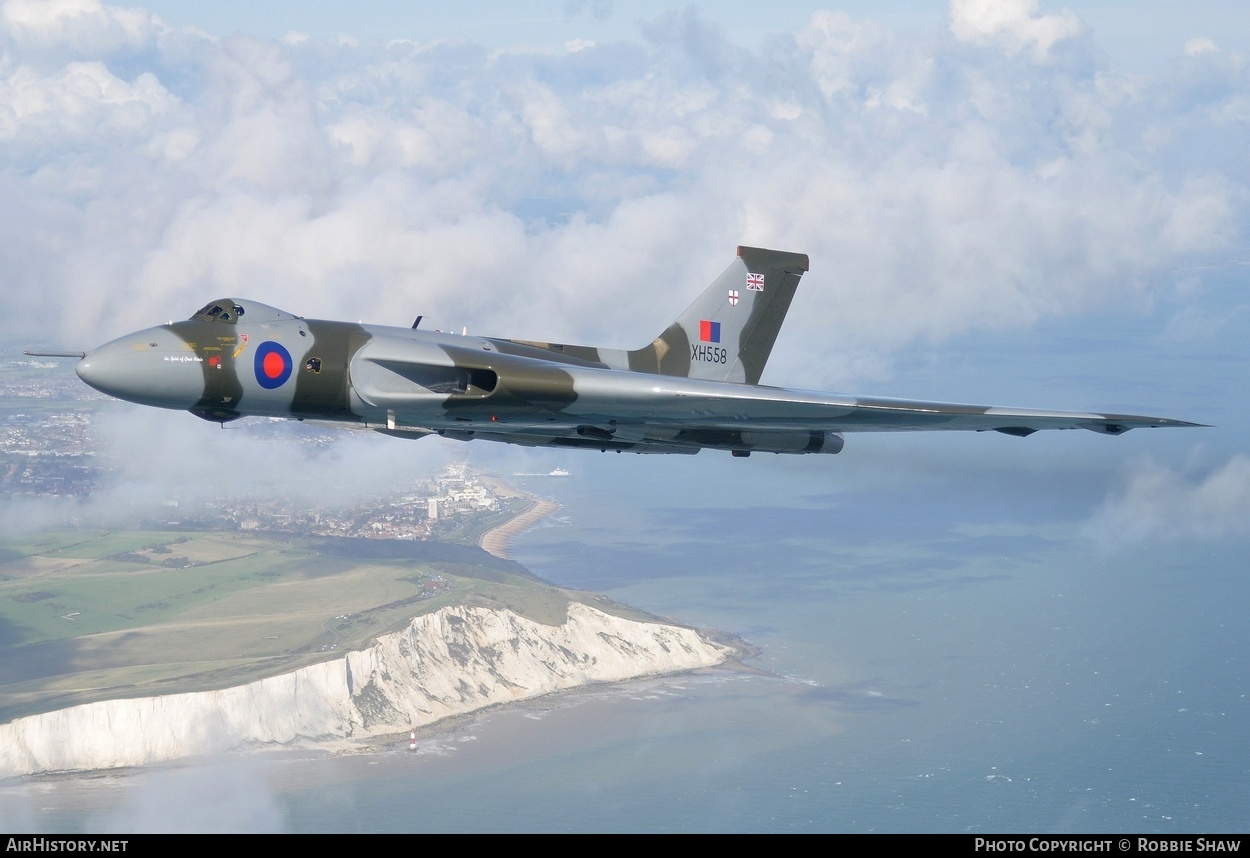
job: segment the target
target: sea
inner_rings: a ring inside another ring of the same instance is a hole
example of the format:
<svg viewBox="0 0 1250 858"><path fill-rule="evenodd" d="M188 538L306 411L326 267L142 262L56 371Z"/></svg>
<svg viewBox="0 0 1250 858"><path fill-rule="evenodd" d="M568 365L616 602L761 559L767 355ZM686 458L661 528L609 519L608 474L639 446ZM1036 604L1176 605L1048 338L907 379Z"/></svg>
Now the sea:
<svg viewBox="0 0 1250 858"><path fill-rule="evenodd" d="M327 832L1133 832L1243 832L1250 829L1250 653L1245 626L1250 587L1246 539L1129 538L1100 528L1098 512L1115 489L1116 467L1092 446L992 447L998 437L958 441L872 440L838 457L642 457L592 454L557 460L571 476L511 476L519 487L559 502L562 509L512 542L513 557L538 575L561 586L593 591L684 624L727 632L749 643L757 654L727 668L586 689L492 710L423 732L411 752L407 736L344 754L305 750L243 753L124 772L15 780L0 784L0 830L52 832L224 831ZM531 474L553 463L493 462Z"/></svg>

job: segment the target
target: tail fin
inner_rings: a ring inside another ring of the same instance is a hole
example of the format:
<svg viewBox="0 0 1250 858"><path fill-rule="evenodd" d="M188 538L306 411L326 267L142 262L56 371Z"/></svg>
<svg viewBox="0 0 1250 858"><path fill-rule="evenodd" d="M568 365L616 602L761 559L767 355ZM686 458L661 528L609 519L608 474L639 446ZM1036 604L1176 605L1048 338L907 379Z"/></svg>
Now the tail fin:
<svg viewBox="0 0 1250 858"><path fill-rule="evenodd" d="M712 380L757 384L803 273L809 269L808 256L801 254L739 246L735 261L682 315L648 346L628 353L629 370Z"/></svg>

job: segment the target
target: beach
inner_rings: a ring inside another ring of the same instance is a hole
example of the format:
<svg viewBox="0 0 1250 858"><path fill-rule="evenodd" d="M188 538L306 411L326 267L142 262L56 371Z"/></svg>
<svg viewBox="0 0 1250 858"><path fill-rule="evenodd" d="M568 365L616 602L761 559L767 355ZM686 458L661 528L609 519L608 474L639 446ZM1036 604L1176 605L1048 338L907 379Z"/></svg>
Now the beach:
<svg viewBox="0 0 1250 858"><path fill-rule="evenodd" d="M511 498L524 498L530 500L530 505L510 520L484 533L479 541L479 546L492 555L504 559L510 559L509 547L512 540L521 533L561 508L559 503L527 493L498 478L479 475L480 479L490 484L495 492L501 496Z"/></svg>

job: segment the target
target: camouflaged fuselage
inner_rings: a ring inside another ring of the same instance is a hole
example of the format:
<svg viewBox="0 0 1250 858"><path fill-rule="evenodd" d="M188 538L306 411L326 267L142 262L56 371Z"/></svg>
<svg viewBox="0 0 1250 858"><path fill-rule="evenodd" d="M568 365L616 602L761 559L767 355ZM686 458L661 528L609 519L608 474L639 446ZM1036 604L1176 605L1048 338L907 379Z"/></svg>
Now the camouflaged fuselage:
<svg viewBox="0 0 1250 858"><path fill-rule="evenodd" d="M463 440L478 438L527 445L661 453L694 453L706 447L734 452L835 453L842 449L844 431L991 430L1022 437L1040 429L1083 428L1115 436L1131 428L1196 425L1169 419L841 396L757 385L808 260L804 255L741 247L733 264L669 327L645 347L631 351L450 334L441 332L307 319L255 302L235 298L213 301L189 319L130 334L87 353L76 368L82 379L100 391L140 404L185 410L216 423L252 416L329 421L406 437L436 434Z"/></svg>

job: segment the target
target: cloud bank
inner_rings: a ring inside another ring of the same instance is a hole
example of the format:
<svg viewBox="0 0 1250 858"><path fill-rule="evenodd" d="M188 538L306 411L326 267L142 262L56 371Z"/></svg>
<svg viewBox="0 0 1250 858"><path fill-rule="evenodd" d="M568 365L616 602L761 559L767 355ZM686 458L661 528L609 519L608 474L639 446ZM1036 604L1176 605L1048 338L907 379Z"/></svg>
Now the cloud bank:
<svg viewBox="0 0 1250 858"><path fill-rule="evenodd" d="M214 295L244 295L305 315L405 324L420 312L436 327L634 347L653 337L746 243L806 251L814 262L777 364L812 359L824 369L806 386L843 386L887 373L891 356L909 345L1117 306L1144 306L1173 292L1172 270L1197 258L1244 252L1247 168L1238 143L1249 100L1244 62L1207 41L1178 44L1176 62L1156 77L1124 76L1100 64L1094 38L1072 11L1042 12L1032 0L951 2L948 29L906 34L838 12L817 11L803 28L741 47L694 6L641 23L637 39L618 43L571 42L564 52L508 51L464 42L269 40L174 30L150 13L89 0L9 0L0 9L0 213L7 238L0 255L9 330L86 348L111 333L187 315Z"/></svg>
<svg viewBox="0 0 1250 858"><path fill-rule="evenodd" d="M1206 540L1229 537L1242 538L1250 536L1250 456L1238 453L1221 466L1205 474L1192 474L1149 460L1143 461L1130 471L1123 485L1111 495L1093 517L1086 529L1088 535L1103 543L1111 545L1147 541Z"/></svg>

